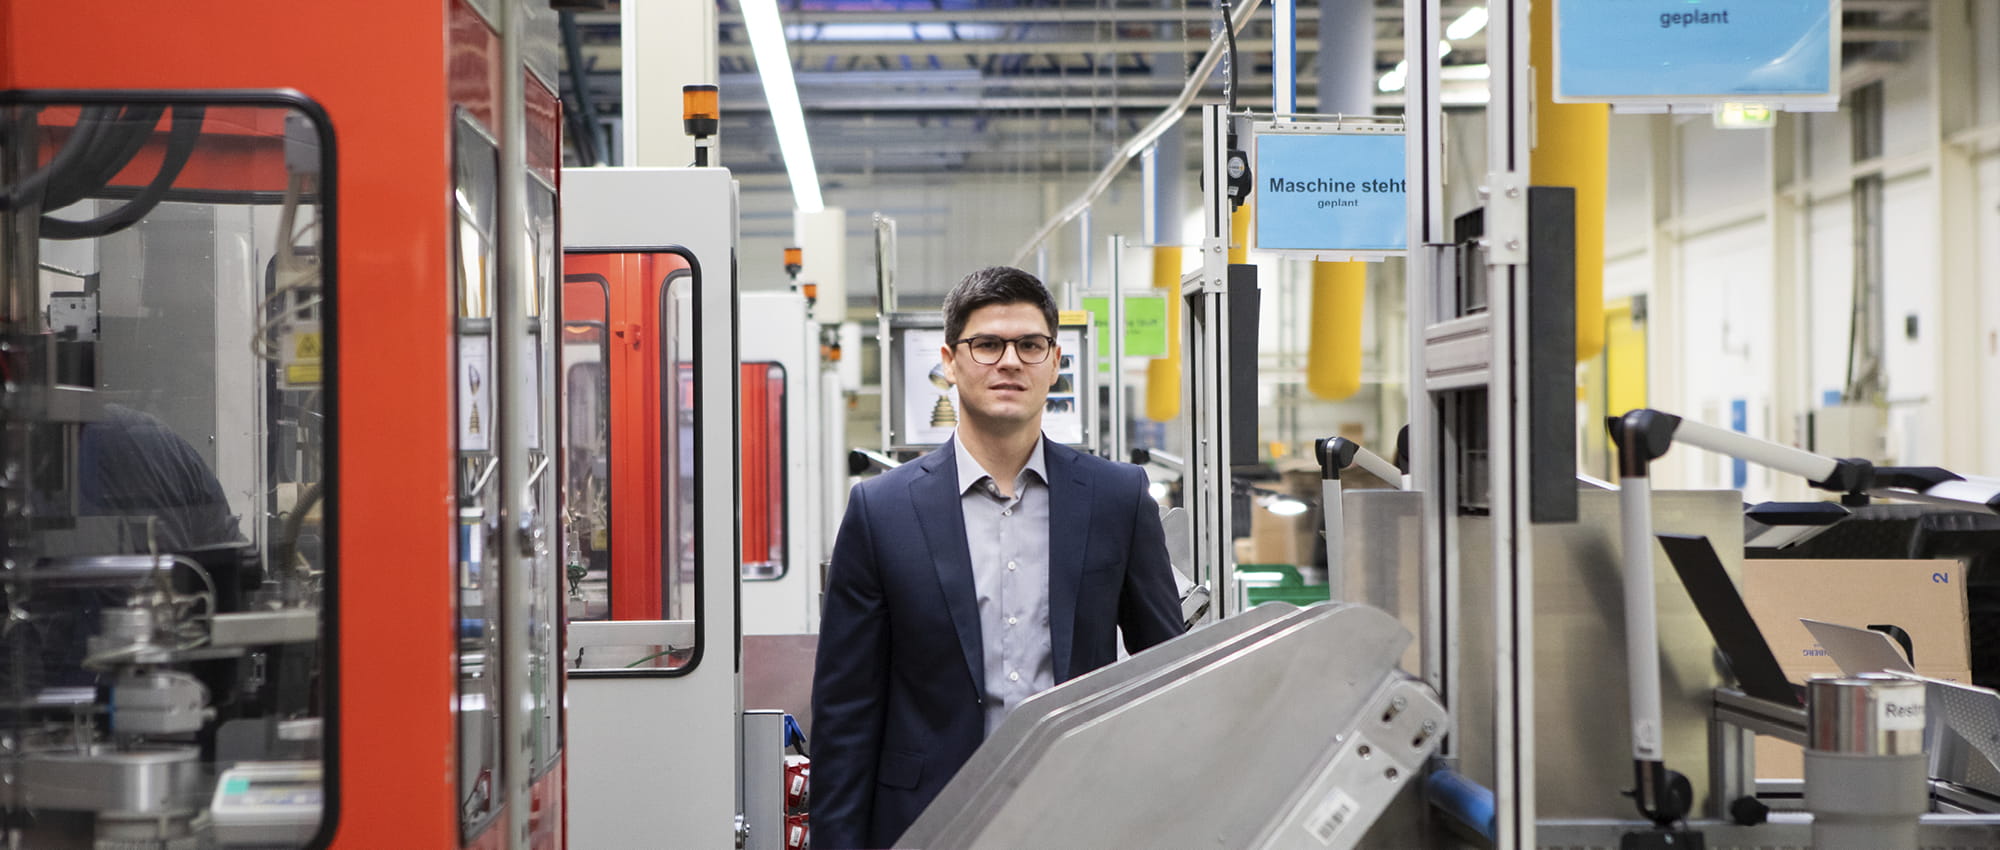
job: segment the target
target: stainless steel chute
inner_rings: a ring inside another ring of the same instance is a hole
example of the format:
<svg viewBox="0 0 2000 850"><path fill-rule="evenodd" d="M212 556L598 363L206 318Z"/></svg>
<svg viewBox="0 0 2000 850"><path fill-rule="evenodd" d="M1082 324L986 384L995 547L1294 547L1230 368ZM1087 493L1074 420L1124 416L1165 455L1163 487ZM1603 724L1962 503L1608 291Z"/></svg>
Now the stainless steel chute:
<svg viewBox="0 0 2000 850"><path fill-rule="evenodd" d="M1367 606L1330 602L1304 608L1271 602L1035 696L1010 715L895 846L960 848L1164 846L1206 845L1251 848L1353 846L1426 761L1450 726L1433 690L1397 669L1411 636L1391 615ZM1192 789L1201 789L1199 803L1189 804Z"/></svg>

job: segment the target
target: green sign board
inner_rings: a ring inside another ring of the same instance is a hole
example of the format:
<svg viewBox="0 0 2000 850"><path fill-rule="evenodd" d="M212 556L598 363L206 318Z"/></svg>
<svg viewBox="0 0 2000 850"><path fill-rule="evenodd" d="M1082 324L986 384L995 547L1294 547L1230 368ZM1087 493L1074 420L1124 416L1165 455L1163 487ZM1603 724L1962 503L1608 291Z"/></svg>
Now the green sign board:
<svg viewBox="0 0 2000 850"><path fill-rule="evenodd" d="M1125 324L1125 357L1163 358L1168 353L1167 336L1167 304L1165 296L1157 295L1125 296L1124 320ZM1097 349L1098 372L1110 372L1110 306L1108 297L1086 297L1082 299L1084 308L1092 313Z"/></svg>

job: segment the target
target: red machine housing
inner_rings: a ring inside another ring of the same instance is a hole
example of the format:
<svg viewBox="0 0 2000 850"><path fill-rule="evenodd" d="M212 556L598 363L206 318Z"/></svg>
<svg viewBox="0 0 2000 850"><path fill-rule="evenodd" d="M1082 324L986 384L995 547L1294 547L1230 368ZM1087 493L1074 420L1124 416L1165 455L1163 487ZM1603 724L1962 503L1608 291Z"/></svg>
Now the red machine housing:
<svg viewBox="0 0 2000 850"><path fill-rule="evenodd" d="M553 184L560 158L559 101L548 86L524 69L503 69L496 30L464 0L351 0L339 3L275 3L256 0L191 0L169 3L0 1L0 90L175 91L290 91L313 101L329 116L338 151L338 387L342 425L338 459L338 567L335 698L328 714L329 786L320 846L348 848L500 846L509 819L530 816L534 847L560 846L563 825L538 813L553 810L563 771L548 773L536 786L534 813L506 812L473 837L461 836L453 702L456 698L453 437L452 123L460 107L496 137L503 73L525 74L530 167ZM240 155L191 162L187 179L230 188L259 187L273 151L246 148ZM159 155L142 153L133 168L151 170ZM206 120L221 132L227 115L216 109Z"/></svg>

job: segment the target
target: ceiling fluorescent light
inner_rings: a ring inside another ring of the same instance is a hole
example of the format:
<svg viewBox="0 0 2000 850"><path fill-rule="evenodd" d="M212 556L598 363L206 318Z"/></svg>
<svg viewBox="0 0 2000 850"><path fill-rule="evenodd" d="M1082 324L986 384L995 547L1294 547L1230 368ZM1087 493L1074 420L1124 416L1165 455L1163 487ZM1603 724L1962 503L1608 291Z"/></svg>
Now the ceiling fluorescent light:
<svg viewBox="0 0 2000 850"><path fill-rule="evenodd" d="M1385 93L1400 91L1405 87L1407 72L1407 60L1399 62L1395 68L1381 76L1378 82L1378 90Z"/></svg>
<svg viewBox="0 0 2000 850"><path fill-rule="evenodd" d="M1473 6L1447 26L1445 33L1446 38L1452 40L1463 40L1468 39L1480 32L1488 21L1488 12L1485 6Z"/></svg>
<svg viewBox="0 0 2000 850"><path fill-rule="evenodd" d="M788 52L775 0L743 0L741 8L786 170L794 193L796 209L803 212L816 213L823 209L823 201Z"/></svg>

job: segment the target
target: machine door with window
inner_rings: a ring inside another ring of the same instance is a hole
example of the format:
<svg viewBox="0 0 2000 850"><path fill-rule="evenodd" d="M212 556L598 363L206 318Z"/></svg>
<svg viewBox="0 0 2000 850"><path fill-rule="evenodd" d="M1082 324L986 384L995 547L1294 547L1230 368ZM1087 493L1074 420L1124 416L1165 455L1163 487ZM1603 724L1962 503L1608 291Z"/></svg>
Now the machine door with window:
<svg viewBox="0 0 2000 850"><path fill-rule="evenodd" d="M302 847L324 843L332 824L326 815L335 588L336 384L332 127L316 105L294 95L175 93L44 97L16 91L0 100L0 504L0 648L0 842L27 847Z"/></svg>

